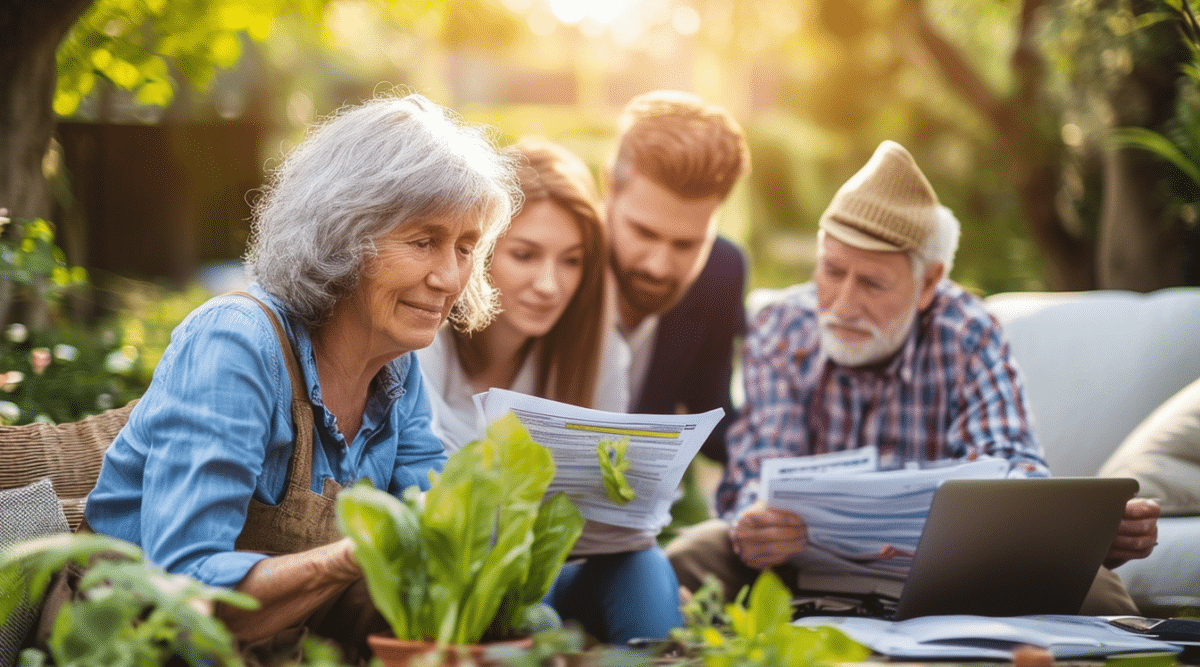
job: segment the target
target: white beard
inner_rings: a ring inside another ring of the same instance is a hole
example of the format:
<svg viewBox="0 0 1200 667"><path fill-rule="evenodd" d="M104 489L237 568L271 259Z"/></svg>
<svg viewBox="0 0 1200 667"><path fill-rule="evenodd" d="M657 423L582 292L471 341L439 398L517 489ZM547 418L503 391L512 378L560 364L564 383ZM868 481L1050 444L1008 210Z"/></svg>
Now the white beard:
<svg viewBox="0 0 1200 667"><path fill-rule="evenodd" d="M909 334L916 319L918 305L915 301L906 316L895 320L885 331L881 331L870 322L859 320L844 320L828 313L819 313L818 317L821 349L828 358L840 365L850 367L858 367L878 363L896 354L903 345ZM851 328L869 334L870 338L862 343L849 343L842 339L830 326L835 325Z"/></svg>

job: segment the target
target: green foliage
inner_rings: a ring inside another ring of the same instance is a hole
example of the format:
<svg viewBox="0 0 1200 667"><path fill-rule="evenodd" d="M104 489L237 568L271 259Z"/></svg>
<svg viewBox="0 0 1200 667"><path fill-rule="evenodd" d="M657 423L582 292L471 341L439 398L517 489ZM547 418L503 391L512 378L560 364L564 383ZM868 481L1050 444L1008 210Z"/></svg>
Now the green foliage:
<svg viewBox="0 0 1200 667"><path fill-rule="evenodd" d="M74 421L113 407L118 407L141 395L146 387L136 376L138 349L120 344L113 328L103 327L96 331L70 325L32 332L23 324L15 323L8 326L0 343L0 424L23 424L38 421L58 423Z"/></svg>
<svg viewBox="0 0 1200 667"><path fill-rule="evenodd" d="M534 442L515 416L509 415L490 425L485 438L472 443L450 456L441 475L431 474L432 484L423 501L414 486L405 491L403 501L367 485L358 485L338 494L338 521L344 533L353 539L373 601L399 639L436 640L441 646L477 643L491 627L498 634L510 634L522 624L531 607L541 602L582 530L583 518L565 494L543 499L556 470L549 452Z"/></svg>
<svg viewBox="0 0 1200 667"><path fill-rule="evenodd" d="M87 284L87 272L81 267L68 267L63 251L54 243L54 230L50 223L41 219L20 219L12 220L0 216L0 281L8 285L5 290L3 308L5 317L14 298L23 298L28 301L57 303L69 288Z"/></svg>
<svg viewBox="0 0 1200 667"><path fill-rule="evenodd" d="M83 326L67 315L64 301L88 287L88 274L80 267L69 267L61 250L54 244L54 231L50 223L40 219L0 220L4 230L0 236L0 424L21 424L35 421L68 422L126 403L141 394L149 380L136 377L138 349L123 343L115 325Z"/></svg>
<svg viewBox="0 0 1200 667"><path fill-rule="evenodd" d="M734 603L723 605L718 582L708 580L684 608L687 624L674 632L673 638L683 644L687 652L701 656L706 667L756 666L771 667L803 667L862 661L871 654L869 649L851 640L839 630L827 627L801 628L791 624L791 597L788 590L773 572L765 569L751 588L742 590Z"/></svg>
<svg viewBox="0 0 1200 667"><path fill-rule="evenodd" d="M636 495L623 473L632 465L626 456L630 440L626 437L619 440L602 439L597 446L597 455L607 496L610 501L619 505L624 505L635 499Z"/></svg>
<svg viewBox="0 0 1200 667"><path fill-rule="evenodd" d="M106 80L119 90L129 91L135 104L162 107L172 104L182 83L202 92L208 90L218 71L234 66L251 44L265 42L273 33L284 32L308 42L305 46L328 54L336 41L327 20L339 7L357 3L336 3L324 0L94 0L66 35L57 52L58 79L52 108L60 116L72 115L97 88L99 83ZM445 0L385 0L380 3L387 21L395 26L408 28L427 22L449 23L446 15L453 13L460 19L449 24L486 35L492 44L503 27L512 39L512 20L485 1L472 3L479 11L464 10L462 2L450 3ZM306 67L314 66L306 56Z"/></svg>
<svg viewBox="0 0 1200 667"><path fill-rule="evenodd" d="M1163 21L1170 21L1177 27L1180 38L1187 50L1188 60L1181 64L1174 117L1167 122L1162 132L1140 127L1118 127L1109 134L1109 141L1114 145L1142 149L1150 152L1174 166L1190 184L1186 187L1173 188L1181 201L1189 203L1200 200L1200 26L1187 0L1160 0L1169 12L1150 13L1132 29L1145 30Z"/></svg>
<svg viewBox="0 0 1200 667"><path fill-rule="evenodd" d="M23 593L0 596L0 626L5 622L20 599L39 600L54 573L69 563L88 568L79 583L80 598L63 606L54 622L47 644L54 664L80 666L138 666L164 665L175 654L191 665L241 665L230 632L208 612L218 602L249 610L257 607L257 600L232 590L204 585L188 576L168 574L145 559L139 548L121 540L93 534L62 534L21 543L0 554L0 582L24 582ZM22 657L23 664L45 661L37 649L28 649Z"/></svg>
<svg viewBox="0 0 1200 667"><path fill-rule="evenodd" d="M174 97L172 67L193 85L202 88L211 81L217 68L226 68L234 64L242 54L242 34L259 42L267 37L275 17L285 6L284 0L266 0L252 3L239 0L189 0L185 2L169 2L165 0L96 0L73 26L58 50L58 86L54 100L54 111L60 115L70 115L93 89L100 76L122 89L132 91L137 103L165 107ZM296 4L301 8L313 11L325 3L316 0Z"/></svg>
<svg viewBox="0 0 1200 667"><path fill-rule="evenodd" d="M55 241L53 225L43 219L0 219L0 424L23 424L38 421L61 423L78 420L139 398L148 386L154 369L168 343L171 331L191 310L211 296L199 286L176 292L133 281L120 281L115 299L120 302L123 310L94 319L84 318L73 311L73 300L83 301L92 288L85 269L69 266Z"/></svg>

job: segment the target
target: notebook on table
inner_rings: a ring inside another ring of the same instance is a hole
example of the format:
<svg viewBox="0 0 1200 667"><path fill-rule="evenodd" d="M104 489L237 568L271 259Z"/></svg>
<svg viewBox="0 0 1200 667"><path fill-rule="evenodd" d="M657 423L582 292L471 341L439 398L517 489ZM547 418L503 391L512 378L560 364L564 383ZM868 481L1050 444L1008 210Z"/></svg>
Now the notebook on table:
<svg viewBox="0 0 1200 667"><path fill-rule="evenodd" d="M1127 502L1139 489L1136 480L1124 478L1035 478L1031 479L961 479L944 481L935 493L912 564L892 619L897 620L929 615L964 614L1007 616L1035 614L1077 614L1114 538Z"/></svg>

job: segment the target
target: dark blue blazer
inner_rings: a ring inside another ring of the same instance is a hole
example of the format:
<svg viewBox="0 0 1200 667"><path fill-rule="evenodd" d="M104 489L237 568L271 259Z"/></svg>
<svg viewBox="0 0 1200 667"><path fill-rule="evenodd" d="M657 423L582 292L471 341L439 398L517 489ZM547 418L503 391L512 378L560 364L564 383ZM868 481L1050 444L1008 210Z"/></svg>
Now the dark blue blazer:
<svg viewBox="0 0 1200 667"><path fill-rule="evenodd" d="M677 305L661 316L644 387L632 412L654 414L675 414L681 409L688 413L698 413L717 407L725 408L725 415L700 450L708 457L724 465L728 458L725 441L726 430L734 417L730 391L734 346L745 330L744 292L747 270L744 255L733 243L719 236L715 241L708 261L697 279Z"/></svg>

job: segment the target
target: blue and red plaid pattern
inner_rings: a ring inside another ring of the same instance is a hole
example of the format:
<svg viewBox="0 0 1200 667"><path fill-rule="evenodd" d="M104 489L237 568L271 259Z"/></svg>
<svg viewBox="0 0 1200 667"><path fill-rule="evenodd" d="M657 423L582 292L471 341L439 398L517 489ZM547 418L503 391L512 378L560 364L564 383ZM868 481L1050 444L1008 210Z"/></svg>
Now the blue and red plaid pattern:
<svg viewBox="0 0 1200 667"><path fill-rule="evenodd" d="M950 459L971 460L983 455L1008 458L1016 475L1046 475L1050 474L1033 435L1022 380L997 321L985 310L981 301L950 281L942 281L930 306L922 311L900 352L883 367L845 368L826 359L820 349L815 285L808 283L789 288L782 299L760 311L746 337L743 350L744 403L728 433L729 463L717 493L717 509L728 520L758 498L760 463L767 458L810 455L877 445L881 470Z"/></svg>

